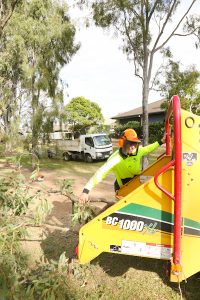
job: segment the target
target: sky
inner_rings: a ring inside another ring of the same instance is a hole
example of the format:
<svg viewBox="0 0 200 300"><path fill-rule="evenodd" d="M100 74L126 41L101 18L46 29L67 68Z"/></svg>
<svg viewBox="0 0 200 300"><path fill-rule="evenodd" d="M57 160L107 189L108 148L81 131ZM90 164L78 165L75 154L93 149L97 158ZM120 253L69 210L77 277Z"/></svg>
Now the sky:
<svg viewBox="0 0 200 300"><path fill-rule="evenodd" d="M133 62L129 63L126 56L120 48L121 44L120 40L113 37L113 34L104 32L102 29L92 26L86 29L83 24L83 16L78 10L70 7L70 16L77 26L76 41L81 44L79 51L73 57L70 63L65 66L61 72L61 77L68 85L67 93L68 95L66 103L75 97L82 96L97 103L101 107L103 115L106 119L112 117L120 113L125 112L138 107L142 106L142 83L140 79L134 76L134 69ZM171 40L169 44L173 53L174 59L180 61L184 68L195 63L200 71L200 66L198 67L200 60L200 49L196 50L194 46L194 40L190 37L176 37ZM149 98L149 102L153 102L161 99L163 97L157 92L151 92ZM193 13L199 11L200 14L200 3L198 2L193 9ZM184 5L188 5L188 1L184 0ZM160 63L158 57L156 62Z"/></svg>

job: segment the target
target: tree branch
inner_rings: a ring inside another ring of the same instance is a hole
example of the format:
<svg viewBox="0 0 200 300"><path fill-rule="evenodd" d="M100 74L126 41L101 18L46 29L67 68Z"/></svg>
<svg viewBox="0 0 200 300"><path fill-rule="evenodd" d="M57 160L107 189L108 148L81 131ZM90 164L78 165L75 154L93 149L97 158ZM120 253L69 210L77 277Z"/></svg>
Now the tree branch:
<svg viewBox="0 0 200 300"><path fill-rule="evenodd" d="M199 28L196 28L190 32L186 34L174 33L173 37L174 36L189 36L195 33L195 31Z"/></svg>
<svg viewBox="0 0 200 300"><path fill-rule="evenodd" d="M124 22L125 32L129 42L133 50L134 56L134 62L135 76L136 76L143 80L143 78L138 74L136 64L136 60L141 68L142 66L142 64L140 62L139 57L138 59L136 52L138 51L136 51L134 43L133 44L131 37L130 39L129 31L127 25L127 18L125 10L123 9L124 18Z"/></svg>
<svg viewBox="0 0 200 300"><path fill-rule="evenodd" d="M148 17L148 22L150 22L152 16L159 1L160 0L156 0L150 13Z"/></svg>
<svg viewBox="0 0 200 300"><path fill-rule="evenodd" d="M51 189L47 192L50 193L56 193L61 194L69 198L70 201L71 199L72 203L78 203L79 201L77 197L72 193L65 191L64 193L60 193L62 192L58 190L53 190ZM113 204L117 202L115 201L109 201L105 199L101 198L99 199L91 199L90 202L102 202L108 204Z"/></svg>
<svg viewBox="0 0 200 300"><path fill-rule="evenodd" d="M0 27L0 35L1 35L4 28L10 19L12 15L15 8L15 7L20 0L15 0L11 5L11 9L7 16L4 20L2 20Z"/></svg>
<svg viewBox="0 0 200 300"><path fill-rule="evenodd" d="M135 73L134 71L135 76L139 77L142 81L144 81L143 77L137 72L136 60L135 53L134 51L134 65Z"/></svg>
<svg viewBox="0 0 200 300"><path fill-rule="evenodd" d="M153 87L155 83L156 79L156 77L160 75L162 72L163 65L160 65L160 66L157 70L155 75L152 81L150 88L150 90L152 90L159 91L153 88Z"/></svg>
<svg viewBox="0 0 200 300"><path fill-rule="evenodd" d="M164 47L165 44L170 40L173 35L175 35L175 32L178 28L182 22L183 20L189 12L196 1L197 0L193 0L191 4L186 12L180 20L177 25L167 39L158 47L154 49L154 53L155 52ZM176 3L172 4L174 5ZM175 2L177 1L173 1Z"/></svg>
<svg viewBox="0 0 200 300"><path fill-rule="evenodd" d="M170 17L172 13L174 8L177 1L178 0L173 0L173 3L171 7L169 12L168 13L161 29L160 33L159 33L157 38L152 49L152 55L157 51L156 47L164 31ZM193 0L195 1L197 0Z"/></svg>
<svg viewBox="0 0 200 300"><path fill-rule="evenodd" d="M164 47L164 46L170 39L175 33L175 32L178 28L187 14L188 14L190 10L196 1L197 0L193 0L190 6L186 12L180 20L172 32L168 37L160 46L156 48L157 45L163 33L169 19L172 13L174 8L177 1L175 0L174 0L169 12L167 15L166 19L158 36L153 47L150 55L150 59L148 71L148 79L150 79L153 62L153 59L154 53Z"/></svg>

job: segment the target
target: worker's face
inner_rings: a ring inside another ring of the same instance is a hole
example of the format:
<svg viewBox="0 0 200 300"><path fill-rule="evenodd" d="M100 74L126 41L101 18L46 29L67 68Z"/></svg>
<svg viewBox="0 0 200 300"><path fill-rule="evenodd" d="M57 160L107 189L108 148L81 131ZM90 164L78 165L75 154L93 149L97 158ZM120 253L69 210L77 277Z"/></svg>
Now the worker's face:
<svg viewBox="0 0 200 300"><path fill-rule="evenodd" d="M138 143L133 142L129 141L126 140L124 144L123 149L124 154L128 155L135 154L137 150L138 146Z"/></svg>

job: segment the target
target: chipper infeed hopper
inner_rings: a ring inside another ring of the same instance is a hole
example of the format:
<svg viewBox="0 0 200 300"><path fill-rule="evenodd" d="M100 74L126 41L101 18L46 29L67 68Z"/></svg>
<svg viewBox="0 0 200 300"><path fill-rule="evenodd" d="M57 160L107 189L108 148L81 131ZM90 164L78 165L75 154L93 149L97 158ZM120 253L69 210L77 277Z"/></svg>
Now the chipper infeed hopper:
<svg viewBox="0 0 200 300"><path fill-rule="evenodd" d="M199 257L200 249L200 178L199 174L200 168L200 117L193 114L180 108L179 96L173 96L166 117L165 127L166 131L166 152L138 176L122 187L119 192L120 200L81 228L79 235L78 255L81 264L87 263L103 252L146 257L165 260L170 262L170 281L179 282L200 271L200 261ZM145 183L143 180L144 176L148 179ZM170 134L170 126L174 133ZM173 125L170 125L171 118Z"/></svg>

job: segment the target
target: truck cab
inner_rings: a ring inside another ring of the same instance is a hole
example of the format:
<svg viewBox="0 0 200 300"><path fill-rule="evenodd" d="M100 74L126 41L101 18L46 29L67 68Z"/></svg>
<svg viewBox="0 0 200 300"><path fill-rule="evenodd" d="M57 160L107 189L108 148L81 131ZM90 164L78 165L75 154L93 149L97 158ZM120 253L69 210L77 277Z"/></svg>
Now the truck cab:
<svg viewBox="0 0 200 300"><path fill-rule="evenodd" d="M94 160L101 160L106 159L112 154L113 150L112 144L110 138L105 134L91 134L89 135L85 135L81 136L84 149L83 149L85 161L90 162Z"/></svg>

